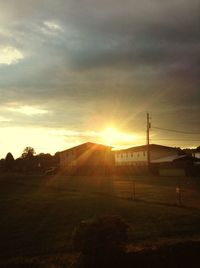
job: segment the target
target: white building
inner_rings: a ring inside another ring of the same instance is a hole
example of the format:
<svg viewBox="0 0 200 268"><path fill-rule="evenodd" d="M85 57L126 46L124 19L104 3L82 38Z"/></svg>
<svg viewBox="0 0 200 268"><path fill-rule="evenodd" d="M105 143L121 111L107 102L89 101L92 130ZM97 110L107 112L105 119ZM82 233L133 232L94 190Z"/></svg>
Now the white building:
<svg viewBox="0 0 200 268"><path fill-rule="evenodd" d="M192 155L194 157L200 159L200 152L193 152Z"/></svg>
<svg viewBox="0 0 200 268"><path fill-rule="evenodd" d="M147 145L141 145L143 146L139 146L121 150L117 150L113 151L114 153L115 161L115 165L118 166L134 165L137 166L147 166L148 162L147 147ZM180 153L180 149L178 148L152 144L149 145L150 153L150 162L157 159L170 156L178 156Z"/></svg>

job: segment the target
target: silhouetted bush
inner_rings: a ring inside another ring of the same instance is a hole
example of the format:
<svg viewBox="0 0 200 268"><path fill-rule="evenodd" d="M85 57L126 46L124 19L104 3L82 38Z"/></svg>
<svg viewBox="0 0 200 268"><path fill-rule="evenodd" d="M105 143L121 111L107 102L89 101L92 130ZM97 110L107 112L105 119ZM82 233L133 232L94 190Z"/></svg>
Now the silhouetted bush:
<svg viewBox="0 0 200 268"><path fill-rule="evenodd" d="M13 156L10 152L6 155L5 162L5 167L6 171L12 171L14 167L15 161Z"/></svg>
<svg viewBox="0 0 200 268"><path fill-rule="evenodd" d="M122 245L126 242L127 238L128 225L126 223L120 216L110 215L106 216L102 216L94 219L81 222L75 230L73 237L73 243L76 249L80 251L85 255L96 256L103 255L105 256L122 251Z"/></svg>
<svg viewBox="0 0 200 268"><path fill-rule="evenodd" d="M5 171L5 159L1 159L0 162L0 171Z"/></svg>

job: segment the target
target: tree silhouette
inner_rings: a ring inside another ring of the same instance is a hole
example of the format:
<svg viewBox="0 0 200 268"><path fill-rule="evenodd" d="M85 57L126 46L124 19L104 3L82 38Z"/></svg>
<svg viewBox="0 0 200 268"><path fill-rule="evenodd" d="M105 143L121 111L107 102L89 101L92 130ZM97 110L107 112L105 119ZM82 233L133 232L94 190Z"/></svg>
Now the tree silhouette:
<svg viewBox="0 0 200 268"><path fill-rule="evenodd" d="M8 171L13 169L15 161L13 156L10 152L6 155L5 162L5 167L7 171L8 169Z"/></svg>
<svg viewBox="0 0 200 268"><path fill-rule="evenodd" d="M198 146L197 148L196 146L196 151L200 152L200 146Z"/></svg>
<svg viewBox="0 0 200 268"><path fill-rule="evenodd" d="M35 152L34 148L30 147L26 147L23 151L21 158L22 157L24 159L32 159L35 153Z"/></svg>

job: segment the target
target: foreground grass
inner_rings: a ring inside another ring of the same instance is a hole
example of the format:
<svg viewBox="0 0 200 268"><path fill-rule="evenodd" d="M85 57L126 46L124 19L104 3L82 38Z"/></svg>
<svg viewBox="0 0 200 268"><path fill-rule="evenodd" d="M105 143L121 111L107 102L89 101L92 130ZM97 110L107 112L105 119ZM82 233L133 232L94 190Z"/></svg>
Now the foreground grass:
<svg viewBox="0 0 200 268"><path fill-rule="evenodd" d="M98 216L104 214L114 214L121 215L130 225L129 243L137 245L146 244L151 245L159 241L163 241L171 239L175 241L185 240L200 236L200 217L199 186L198 181L192 180L181 180L185 205L181 207L176 206L176 199L175 188L181 181L169 178L134 178L136 189L136 201L131 200L132 192L132 178L116 178L66 177L59 175L54 177L30 176L14 175L1 176L0 181L0 260L0 264L22 259L45 258L45 256L56 256L57 259L60 254L64 260L70 257L63 257L70 252L71 235L75 226L82 220Z"/></svg>

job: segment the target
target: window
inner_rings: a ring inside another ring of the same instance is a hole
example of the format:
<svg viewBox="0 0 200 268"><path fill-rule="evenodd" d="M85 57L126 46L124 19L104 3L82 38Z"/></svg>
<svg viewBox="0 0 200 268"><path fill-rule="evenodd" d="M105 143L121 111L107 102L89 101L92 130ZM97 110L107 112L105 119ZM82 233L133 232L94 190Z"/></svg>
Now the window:
<svg viewBox="0 0 200 268"><path fill-rule="evenodd" d="M145 150L143 153L143 156L145 156Z"/></svg>

